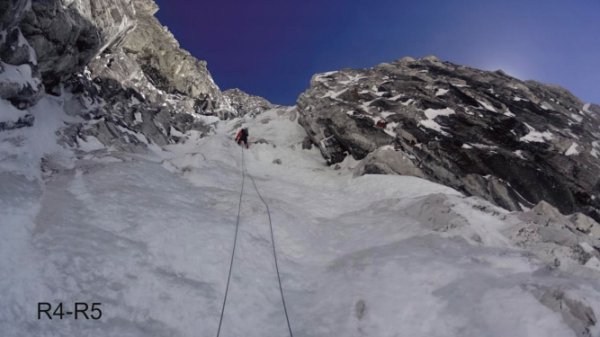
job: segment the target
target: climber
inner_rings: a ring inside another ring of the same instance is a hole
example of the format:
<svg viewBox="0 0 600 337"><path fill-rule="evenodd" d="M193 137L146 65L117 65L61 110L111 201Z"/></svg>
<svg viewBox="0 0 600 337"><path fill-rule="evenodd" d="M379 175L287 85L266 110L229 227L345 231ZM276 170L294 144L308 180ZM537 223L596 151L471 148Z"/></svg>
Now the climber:
<svg viewBox="0 0 600 337"><path fill-rule="evenodd" d="M248 132L248 128L243 128L239 130L235 138L236 141L240 146L243 141L245 144L246 148L248 148L248 138L249 134Z"/></svg>

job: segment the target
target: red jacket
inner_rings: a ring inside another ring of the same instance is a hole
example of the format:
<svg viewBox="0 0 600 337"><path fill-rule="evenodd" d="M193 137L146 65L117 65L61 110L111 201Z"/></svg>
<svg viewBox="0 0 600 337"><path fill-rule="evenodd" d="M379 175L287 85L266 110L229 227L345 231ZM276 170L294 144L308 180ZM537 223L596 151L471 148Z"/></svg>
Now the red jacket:
<svg viewBox="0 0 600 337"><path fill-rule="evenodd" d="M235 138L236 142L239 142L241 140L246 140L247 142L248 134L247 130L243 129L240 129L237 134Z"/></svg>

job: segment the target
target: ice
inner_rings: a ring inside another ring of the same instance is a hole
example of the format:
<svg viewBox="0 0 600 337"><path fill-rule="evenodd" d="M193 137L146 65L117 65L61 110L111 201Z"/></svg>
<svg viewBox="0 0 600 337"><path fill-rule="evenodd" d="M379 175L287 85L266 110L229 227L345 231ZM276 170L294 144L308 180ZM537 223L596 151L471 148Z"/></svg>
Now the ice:
<svg viewBox="0 0 600 337"><path fill-rule="evenodd" d="M45 99L29 111L39 118L32 129L11 131L13 136L22 135L21 154L26 147L33 155L28 162L3 152L13 146L1 137L0 182L0 298L0 325L3 337L30 336L166 336L183 337L215 335L225 288L242 180L242 159L270 207L284 290L294 335L310 337L332 336L493 337L559 337L577 336L562 316L541 303L529 288L543 286L572 291L569 295L597 310L600 304L600 288L595 270L581 267L568 274L551 269L528 252L516 247L503 233L511 224L504 220L510 213L477 198L466 198L456 190L415 177L380 175L353 176L354 159L347 159L338 171L328 168L317 148L302 151L301 144L306 134L293 117L292 110L276 109L259 116L220 122L211 136L200 139L198 132L187 133L185 142L121 161L95 159L91 152L68 167L59 168L46 180L29 179L22 173L39 168L40 158L57 156L56 131L66 121L59 102ZM243 189L238 251L221 336L287 336L273 260L267 214L252 185ZM104 303L101 321L39 321L34 318L37 301L61 302L91 301ZM265 138L270 144L252 143L247 151L232 141L240 121L249 127L251 139ZM449 109L424 111L428 121L455 113ZM591 336L600 334L598 327L592 327ZM281 158L281 166L271 163Z"/></svg>

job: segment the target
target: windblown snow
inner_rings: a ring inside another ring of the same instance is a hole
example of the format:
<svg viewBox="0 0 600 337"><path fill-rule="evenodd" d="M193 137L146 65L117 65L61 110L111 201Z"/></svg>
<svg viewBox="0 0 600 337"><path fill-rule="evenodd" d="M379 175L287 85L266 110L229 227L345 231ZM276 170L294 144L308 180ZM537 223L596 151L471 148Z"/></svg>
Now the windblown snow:
<svg viewBox="0 0 600 337"><path fill-rule="evenodd" d="M3 336L215 336L225 289L242 181L242 152L247 173L253 176L271 211L283 285L293 331L296 336L368 336L555 337L578 336L572 325L572 317L555 310L544 294L561 290L572 302L600 313L600 288L597 271L576 265L559 270L548 266L530 252L517 247L504 233L511 226L509 213L477 198L467 198L452 189L414 177L371 175L354 178L350 159L337 171L327 167L317 149L301 150L305 131L295 122L295 110L280 108L243 121L250 129L251 148L242 151L232 140L241 120L220 123L212 136L201 138L193 131L185 135L188 141L144 154L129 154L102 147L96 138L81 139L81 150L88 153L77 158L57 144L56 132L67 118L56 100L45 99L31 111L38 119L34 127L0 133L0 299L0 325ZM273 261L267 215L256 192L246 179L242 200L240 230L232 280L221 336L287 336L287 332ZM100 321L38 320L35 313L37 302L69 303L102 302L103 316ZM426 111L423 126L443 132L435 117L453 115L452 109ZM38 163L44 157L43 185ZM594 324L590 335L599 336L600 330Z"/></svg>

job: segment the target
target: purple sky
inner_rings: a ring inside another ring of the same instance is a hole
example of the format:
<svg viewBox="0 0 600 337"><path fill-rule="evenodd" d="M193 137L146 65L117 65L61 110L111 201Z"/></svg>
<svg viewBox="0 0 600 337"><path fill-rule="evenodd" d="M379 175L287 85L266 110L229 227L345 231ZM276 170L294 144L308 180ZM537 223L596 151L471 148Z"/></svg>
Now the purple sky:
<svg viewBox="0 0 600 337"><path fill-rule="evenodd" d="M562 85L584 101L600 103L600 0L452 0L429 0L413 1L391 0L202 0L156 0L161 8L157 16L172 31L183 47L199 58L208 61L208 67L218 85L223 89L237 87L280 104L294 104L298 95L308 87L310 78L315 73L348 67L357 68L369 67L406 56L420 57L433 54L444 60L488 70L502 69L515 77Z"/></svg>

